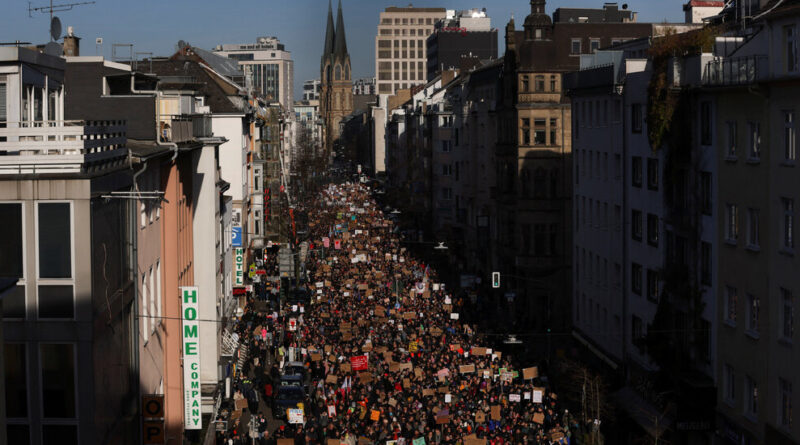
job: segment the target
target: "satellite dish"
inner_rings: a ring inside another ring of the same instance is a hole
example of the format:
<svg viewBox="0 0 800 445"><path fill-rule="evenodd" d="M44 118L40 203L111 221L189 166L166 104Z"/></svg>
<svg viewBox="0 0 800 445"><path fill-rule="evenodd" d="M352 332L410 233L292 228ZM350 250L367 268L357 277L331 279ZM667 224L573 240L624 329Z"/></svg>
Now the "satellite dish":
<svg viewBox="0 0 800 445"><path fill-rule="evenodd" d="M63 50L62 45L56 42L50 42L45 45L44 53L51 56L60 57L63 55Z"/></svg>
<svg viewBox="0 0 800 445"><path fill-rule="evenodd" d="M60 39L62 31L62 26L61 22L59 18L54 16L51 21L50 28L50 33L52 40L56 41Z"/></svg>

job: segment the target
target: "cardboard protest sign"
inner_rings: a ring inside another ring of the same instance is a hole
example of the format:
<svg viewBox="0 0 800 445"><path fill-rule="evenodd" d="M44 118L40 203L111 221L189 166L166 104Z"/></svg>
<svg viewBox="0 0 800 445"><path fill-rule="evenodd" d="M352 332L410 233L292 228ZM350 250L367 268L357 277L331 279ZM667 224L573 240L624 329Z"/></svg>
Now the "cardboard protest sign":
<svg viewBox="0 0 800 445"><path fill-rule="evenodd" d="M248 407L247 400L245 399L235 400L235 410L239 410L240 411Z"/></svg>
<svg viewBox="0 0 800 445"><path fill-rule="evenodd" d="M390 398L388 402L389 405L393 407L396 407L398 402L397 401L396 399L392 398Z"/></svg>
<svg viewBox="0 0 800 445"><path fill-rule="evenodd" d="M311 360L316 362L317 361L321 361L322 359L322 358L321 354L317 353L312 353L311 356Z"/></svg>
<svg viewBox="0 0 800 445"><path fill-rule="evenodd" d="M475 367L474 363L469 365L465 365L459 366L459 371L461 374L474 373L475 371Z"/></svg>
<svg viewBox="0 0 800 445"><path fill-rule="evenodd" d="M400 364L398 363L391 363L389 367L389 372L395 373L400 371Z"/></svg>
<svg viewBox="0 0 800 445"><path fill-rule="evenodd" d="M411 383L409 378L404 378L403 381L403 387L407 389L408 388L411 386Z"/></svg>
<svg viewBox="0 0 800 445"><path fill-rule="evenodd" d="M501 420L501 409L500 405L495 405L491 407L491 419L494 420Z"/></svg>
<svg viewBox="0 0 800 445"><path fill-rule="evenodd" d="M467 436L464 437L464 445L486 445L486 439L480 439L474 434Z"/></svg>
<svg viewBox="0 0 800 445"><path fill-rule="evenodd" d="M277 445L294 445L294 439L278 439L277 441Z"/></svg>
<svg viewBox="0 0 800 445"><path fill-rule="evenodd" d="M433 389L425 388L427 389L423 389L423 396L431 396L435 395L435 390Z"/></svg>
<svg viewBox="0 0 800 445"><path fill-rule="evenodd" d="M371 374L367 372L362 372L358 374L359 379L362 384L366 384L372 382L373 380L372 374Z"/></svg>
<svg viewBox="0 0 800 445"><path fill-rule="evenodd" d="M478 347L472 347L470 351L471 354L474 355L481 356L486 355L486 348Z"/></svg>
<svg viewBox="0 0 800 445"><path fill-rule="evenodd" d="M405 320L409 320L417 318L416 317L416 312L406 312L402 315Z"/></svg>
<svg viewBox="0 0 800 445"><path fill-rule="evenodd" d="M346 362L344 362L340 364L339 367L342 372L347 373L351 372L351 367L350 363Z"/></svg>
<svg viewBox="0 0 800 445"><path fill-rule="evenodd" d="M447 387L439 387L437 390L438 393L445 394L449 392L449 388Z"/></svg>
<svg viewBox="0 0 800 445"><path fill-rule="evenodd" d="M379 421L380 419L380 411L376 410L371 410L370 420L375 421Z"/></svg>
<svg viewBox="0 0 800 445"><path fill-rule="evenodd" d="M326 383L335 384L339 383L338 382L338 379L336 374L328 374L326 378Z"/></svg>
<svg viewBox="0 0 800 445"><path fill-rule="evenodd" d="M331 350L332 350L332 346L330 345L325 345L324 347L324 351L326 354L330 354Z"/></svg>
<svg viewBox="0 0 800 445"><path fill-rule="evenodd" d="M413 368L413 364L410 362L405 362L407 363L402 363L399 368L401 371L404 370L412 370Z"/></svg>
<svg viewBox="0 0 800 445"><path fill-rule="evenodd" d="M327 440L327 444L325 445L340 445L341 443L339 439L337 438L328 438ZM291 444L294 445L294 441L293 439L289 439L287 440L291 440Z"/></svg>
<svg viewBox="0 0 800 445"><path fill-rule="evenodd" d="M481 411L478 411L475 415L475 422L478 423L484 423L485 421L485 413Z"/></svg>
<svg viewBox="0 0 800 445"><path fill-rule="evenodd" d="M335 363L336 361L336 357L333 355L329 355L328 357L328 361L331 363Z"/></svg>
<svg viewBox="0 0 800 445"><path fill-rule="evenodd" d="M448 304L444 304L443 306L442 304L442 310L446 312L451 312L452 310L452 305Z"/></svg>
<svg viewBox="0 0 800 445"><path fill-rule="evenodd" d="M447 415L439 416L437 415L436 419L436 423L437 425L446 424L450 422L450 416L449 414Z"/></svg>
<svg viewBox="0 0 800 445"><path fill-rule="evenodd" d="M417 378L418 376L418 378L423 376L423 372L422 369L418 368L414 368L414 373Z"/></svg>
<svg viewBox="0 0 800 445"><path fill-rule="evenodd" d="M539 412L535 412L533 416L533 421L538 424L543 424L544 422L544 413Z"/></svg>
<svg viewBox="0 0 800 445"><path fill-rule="evenodd" d="M358 440L358 441L357 445L372 445L373 443L373 441L365 437L360 437Z"/></svg>
<svg viewBox="0 0 800 445"><path fill-rule="evenodd" d="M534 366L535 367L524 368L523 371L523 378L524 380L528 380L533 379L538 377L538 367Z"/></svg>

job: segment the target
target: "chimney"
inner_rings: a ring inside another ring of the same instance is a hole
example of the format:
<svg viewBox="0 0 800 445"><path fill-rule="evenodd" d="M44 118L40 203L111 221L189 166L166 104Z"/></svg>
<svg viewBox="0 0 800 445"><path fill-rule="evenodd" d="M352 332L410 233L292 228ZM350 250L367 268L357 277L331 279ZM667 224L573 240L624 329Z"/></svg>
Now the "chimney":
<svg viewBox="0 0 800 445"><path fill-rule="evenodd" d="M72 26L67 27L67 34L64 38L63 50L64 56L69 57L75 57L79 56L79 44L80 38L74 35L74 31Z"/></svg>

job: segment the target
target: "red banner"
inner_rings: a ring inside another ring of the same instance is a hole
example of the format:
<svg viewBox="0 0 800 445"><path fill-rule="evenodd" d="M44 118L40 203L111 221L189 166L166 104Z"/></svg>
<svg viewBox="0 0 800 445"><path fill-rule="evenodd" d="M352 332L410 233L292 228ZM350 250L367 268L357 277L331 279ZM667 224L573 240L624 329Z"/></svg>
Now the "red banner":
<svg viewBox="0 0 800 445"><path fill-rule="evenodd" d="M368 369L368 358L365 354L360 356L354 356L350 358L351 366L353 371L359 371Z"/></svg>

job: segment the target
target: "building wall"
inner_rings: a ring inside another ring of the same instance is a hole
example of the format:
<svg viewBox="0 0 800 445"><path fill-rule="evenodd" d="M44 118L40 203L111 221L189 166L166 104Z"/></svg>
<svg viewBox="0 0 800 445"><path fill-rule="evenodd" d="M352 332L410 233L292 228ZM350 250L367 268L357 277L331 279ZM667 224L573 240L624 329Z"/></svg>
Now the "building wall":
<svg viewBox="0 0 800 445"><path fill-rule="evenodd" d="M181 339L182 335L180 286L194 286L194 260L192 215L195 210L192 195L194 175L193 164L188 154L182 154L173 162L165 161L162 165L161 181L164 192L165 201L162 208L162 242L161 246L163 295L163 319L164 367L165 420L165 443L182 442L184 417L183 400L183 384Z"/></svg>
<svg viewBox="0 0 800 445"><path fill-rule="evenodd" d="M192 215L194 252L194 284L199 290L199 300L198 319L216 319L217 313L216 303L217 303L216 287L218 267L216 259L215 244L219 221L217 214L218 195L215 184L215 167L214 146L206 146L193 152L192 162L196 176L193 181L192 194L195 204ZM217 364L219 354L219 347L217 339L217 327L215 323L201 323L199 328L201 384L216 384L219 380Z"/></svg>

